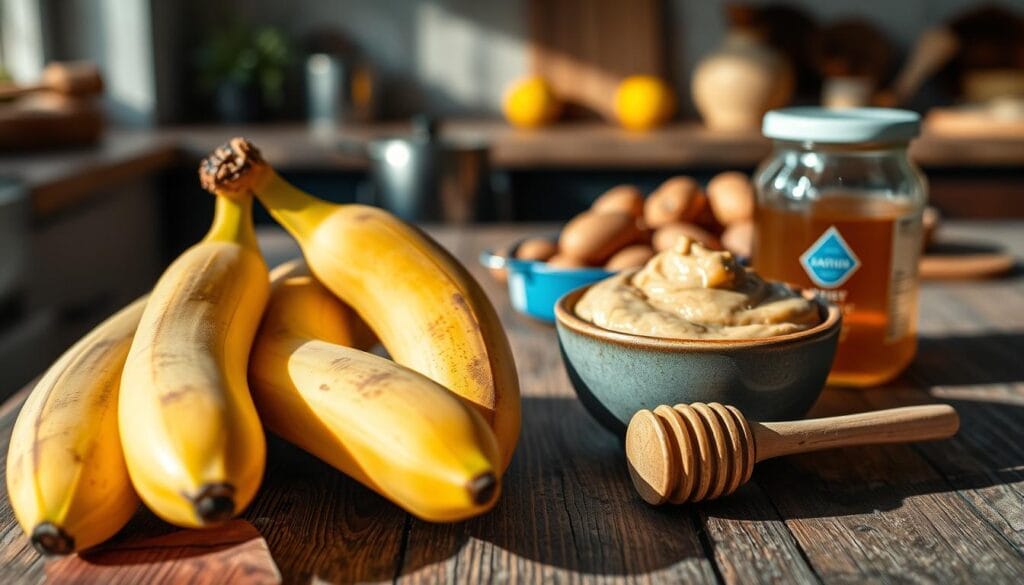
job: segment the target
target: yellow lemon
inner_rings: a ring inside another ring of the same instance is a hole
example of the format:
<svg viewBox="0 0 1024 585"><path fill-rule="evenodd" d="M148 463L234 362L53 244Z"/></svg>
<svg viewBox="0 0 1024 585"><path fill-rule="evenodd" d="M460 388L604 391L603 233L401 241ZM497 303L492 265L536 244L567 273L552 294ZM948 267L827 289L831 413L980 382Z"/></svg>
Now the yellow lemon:
<svg viewBox="0 0 1024 585"><path fill-rule="evenodd" d="M503 110L508 122L515 126L523 128L533 128L546 125L554 121L561 112L561 104L550 85L543 77L533 76L516 81L506 91L503 102Z"/></svg>
<svg viewBox="0 0 1024 585"><path fill-rule="evenodd" d="M674 92L662 79L654 76L640 75L628 77L620 83L616 91L614 106L616 115L621 125L627 129L640 131L652 129L661 125L671 118L675 111L676 99Z"/></svg>

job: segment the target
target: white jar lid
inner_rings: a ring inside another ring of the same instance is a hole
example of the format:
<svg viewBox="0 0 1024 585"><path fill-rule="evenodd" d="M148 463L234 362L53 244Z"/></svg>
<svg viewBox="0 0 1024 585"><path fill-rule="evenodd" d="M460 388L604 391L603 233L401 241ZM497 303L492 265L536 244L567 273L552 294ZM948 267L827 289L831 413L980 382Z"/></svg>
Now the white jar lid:
<svg viewBox="0 0 1024 585"><path fill-rule="evenodd" d="M762 130L766 137L780 140L842 144L869 142L895 142L908 141L918 135L920 130L920 115L912 111L888 108L860 108L830 109L818 107L792 107L770 111L764 116Z"/></svg>

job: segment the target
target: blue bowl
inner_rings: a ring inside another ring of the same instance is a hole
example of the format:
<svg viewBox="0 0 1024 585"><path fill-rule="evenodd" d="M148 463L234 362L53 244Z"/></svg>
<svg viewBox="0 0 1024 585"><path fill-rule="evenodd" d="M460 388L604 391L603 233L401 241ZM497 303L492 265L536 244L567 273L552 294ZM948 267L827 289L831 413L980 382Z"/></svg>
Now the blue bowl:
<svg viewBox="0 0 1024 585"><path fill-rule="evenodd" d="M550 323L555 322L555 306L559 298L570 291L603 280L615 273L601 268L592 268L572 269L552 267L543 262L514 259L515 252L522 240L512 247L507 258L488 250L482 251L480 258L481 264L490 269L506 269L510 302L515 310L528 316Z"/></svg>

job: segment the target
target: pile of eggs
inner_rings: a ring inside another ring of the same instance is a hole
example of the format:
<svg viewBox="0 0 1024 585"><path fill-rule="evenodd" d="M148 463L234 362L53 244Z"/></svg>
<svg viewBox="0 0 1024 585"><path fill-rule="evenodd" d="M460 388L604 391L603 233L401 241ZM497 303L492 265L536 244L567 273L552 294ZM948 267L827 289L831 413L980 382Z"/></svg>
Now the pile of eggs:
<svg viewBox="0 0 1024 585"><path fill-rule="evenodd" d="M727 249L739 256L749 257L753 233L754 188L746 174L730 171L715 176L704 189L690 176L678 176L668 179L647 197L634 185L618 185L600 196L588 210L576 216L563 227L556 242L546 238L532 238L523 241L514 252L517 259L544 262L553 267L564 268L602 267L612 272L641 267L655 254L671 247L679 237L685 235L712 249Z"/></svg>

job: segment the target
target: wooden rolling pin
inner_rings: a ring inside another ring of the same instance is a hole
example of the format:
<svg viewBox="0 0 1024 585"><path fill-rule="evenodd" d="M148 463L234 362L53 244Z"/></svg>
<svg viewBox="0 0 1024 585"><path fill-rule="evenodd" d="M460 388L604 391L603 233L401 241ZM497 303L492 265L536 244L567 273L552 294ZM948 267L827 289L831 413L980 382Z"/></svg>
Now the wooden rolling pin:
<svg viewBox="0 0 1024 585"><path fill-rule="evenodd" d="M641 410L633 416L627 430L625 445L630 474L640 496L651 505L676 504L713 499L730 494L749 479L756 462L780 456L847 446L911 442L946 438L955 434L959 426L959 417L952 407L942 404L906 407L834 417L783 422L749 422L737 408L717 403L694 403L689 405L659 406L653 410Z"/></svg>
<svg viewBox="0 0 1024 585"><path fill-rule="evenodd" d="M0 99L9 99L37 92L48 91L69 95L81 96L99 94L103 89L103 81L99 71L95 64L83 61L81 62L56 62L48 64L43 70L40 82L34 85L10 85L0 86Z"/></svg>

